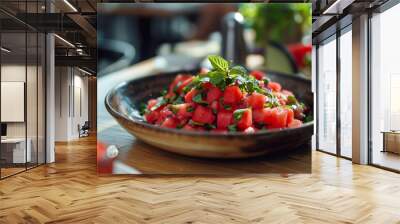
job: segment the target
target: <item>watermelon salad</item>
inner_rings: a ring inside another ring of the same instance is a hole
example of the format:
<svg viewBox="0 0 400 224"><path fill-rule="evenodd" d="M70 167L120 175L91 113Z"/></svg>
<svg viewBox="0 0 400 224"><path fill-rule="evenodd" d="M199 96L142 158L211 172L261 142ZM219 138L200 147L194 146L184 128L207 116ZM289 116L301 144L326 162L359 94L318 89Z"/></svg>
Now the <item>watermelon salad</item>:
<svg viewBox="0 0 400 224"><path fill-rule="evenodd" d="M141 112L146 122L163 127L191 131L206 131L226 133L231 132L237 132L252 133L262 130L300 127L305 122L309 120L308 109L304 104L298 101L293 93L282 88L281 84L269 80L264 72L258 71L248 72L243 66L233 65L221 57L215 55L207 57L213 67L211 70L201 69L198 75L184 74L178 74L167 89L163 90L160 97L151 99L146 103L142 103Z"/></svg>

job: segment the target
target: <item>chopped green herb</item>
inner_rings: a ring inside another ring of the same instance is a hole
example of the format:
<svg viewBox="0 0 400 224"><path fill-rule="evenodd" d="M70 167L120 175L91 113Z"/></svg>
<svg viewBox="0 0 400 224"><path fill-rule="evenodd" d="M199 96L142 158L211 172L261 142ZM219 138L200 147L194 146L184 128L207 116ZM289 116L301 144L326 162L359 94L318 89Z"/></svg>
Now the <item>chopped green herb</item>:
<svg viewBox="0 0 400 224"><path fill-rule="evenodd" d="M233 116L235 121L239 121L242 117L244 112L248 110L247 108L243 109L238 109L233 112Z"/></svg>
<svg viewBox="0 0 400 224"><path fill-rule="evenodd" d="M298 104L298 102L296 98L294 97L296 96L290 95L288 96L287 97L287 104L289 105L293 105Z"/></svg>
<svg viewBox="0 0 400 224"><path fill-rule="evenodd" d="M224 109L229 110L233 109L232 108L232 106L223 104Z"/></svg>
<svg viewBox="0 0 400 224"><path fill-rule="evenodd" d="M161 94L161 96L165 96L166 95L168 91L165 89L164 89L160 92Z"/></svg>
<svg viewBox="0 0 400 224"><path fill-rule="evenodd" d="M142 102L140 105L139 109L140 108L139 112L140 110L140 115L142 115L142 116L148 112L147 107L147 105L146 104Z"/></svg>
<svg viewBox="0 0 400 224"><path fill-rule="evenodd" d="M196 122L192 120L190 120L189 123L190 125L195 126L204 126L204 124L202 123Z"/></svg>
<svg viewBox="0 0 400 224"><path fill-rule="evenodd" d="M230 70L230 74L233 75L237 75L244 76L248 75L248 72L244 67L240 66L233 66Z"/></svg>
<svg viewBox="0 0 400 224"><path fill-rule="evenodd" d="M170 105L169 108L174 114L178 114L177 113L179 110L179 106L177 105Z"/></svg>
<svg viewBox="0 0 400 224"><path fill-rule="evenodd" d="M224 89L225 87L225 80L226 74L224 72L216 71L212 71L208 73L209 79L210 82L214 85L221 89Z"/></svg>
<svg viewBox="0 0 400 224"><path fill-rule="evenodd" d="M203 100L202 99L202 95L200 94L195 95L192 99L193 101L197 103L201 103Z"/></svg>
<svg viewBox="0 0 400 224"><path fill-rule="evenodd" d="M189 112L193 112L194 111L194 107L190 106L186 108L186 111Z"/></svg>
<svg viewBox="0 0 400 224"><path fill-rule="evenodd" d="M173 104L180 104L184 103L184 100L182 96L178 96L174 101Z"/></svg>
<svg viewBox="0 0 400 224"><path fill-rule="evenodd" d="M193 101L199 104L206 105L208 105L208 102L203 100L202 98L202 94L199 94L195 95L192 99Z"/></svg>
<svg viewBox="0 0 400 224"><path fill-rule="evenodd" d="M269 78L264 78L263 81L265 85L269 85L267 84L271 81L270 80Z"/></svg>
<svg viewBox="0 0 400 224"><path fill-rule="evenodd" d="M209 130L217 128L215 127L217 126L210 124L208 124L208 123L204 125L205 128Z"/></svg>
<svg viewBox="0 0 400 224"><path fill-rule="evenodd" d="M304 119L304 123L313 121L313 117L312 114L307 115Z"/></svg>
<svg viewBox="0 0 400 224"><path fill-rule="evenodd" d="M235 132L237 129L236 124L232 124L234 125L230 125L227 127L230 132Z"/></svg>

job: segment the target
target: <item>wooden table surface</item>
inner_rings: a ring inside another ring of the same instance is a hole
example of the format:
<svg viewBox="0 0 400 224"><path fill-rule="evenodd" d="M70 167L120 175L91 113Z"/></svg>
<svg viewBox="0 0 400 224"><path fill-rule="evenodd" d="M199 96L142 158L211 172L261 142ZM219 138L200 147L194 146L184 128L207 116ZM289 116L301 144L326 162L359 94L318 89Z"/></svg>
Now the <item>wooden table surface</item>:
<svg viewBox="0 0 400 224"><path fill-rule="evenodd" d="M99 141L108 145L110 144L115 145L119 148L119 154L115 162L119 168L115 173L144 174L233 174L256 173L307 173L311 172L311 148L310 144L298 148L293 150L289 153L271 155L248 159L223 160L213 159L205 159L182 156L167 152L144 143L128 133L120 126L117 123L106 110L104 104L104 99L108 91L114 86L130 79L142 77L155 72L160 72L165 69L158 67L157 59L153 58L139 63L135 65L117 72L98 78L98 131L97 135Z"/></svg>

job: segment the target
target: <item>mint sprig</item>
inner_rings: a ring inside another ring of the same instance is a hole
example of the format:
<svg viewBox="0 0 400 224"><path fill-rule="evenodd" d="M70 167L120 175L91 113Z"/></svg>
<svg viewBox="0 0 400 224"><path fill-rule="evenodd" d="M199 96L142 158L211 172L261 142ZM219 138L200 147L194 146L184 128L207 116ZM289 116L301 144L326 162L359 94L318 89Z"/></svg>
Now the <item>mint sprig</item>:
<svg viewBox="0 0 400 224"><path fill-rule="evenodd" d="M215 70L224 72L228 72L228 71L230 64L230 63L223 58L217 55L211 55L207 57L209 58L208 59Z"/></svg>

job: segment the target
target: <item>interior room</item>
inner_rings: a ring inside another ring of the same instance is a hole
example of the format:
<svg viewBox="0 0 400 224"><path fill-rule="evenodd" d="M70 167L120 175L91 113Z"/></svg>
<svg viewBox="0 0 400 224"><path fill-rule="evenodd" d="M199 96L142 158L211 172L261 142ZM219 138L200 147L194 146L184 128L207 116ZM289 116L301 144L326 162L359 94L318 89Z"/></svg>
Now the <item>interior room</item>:
<svg viewBox="0 0 400 224"><path fill-rule="evenodd" d="M371 119L371 138L372 144L371 163L380 166L396 170L400 170L400 155L399 151L400 147L399 135L400 125L400 106L399 101L396 96L400 93L400 68L395 58L396 52L400 47L394 43L400 34L391 28L399 18L400 6L397 5L381 13L373 13L371 20L371 75L371 109L370 113Z"/></svg>
<svg viewBox="0 0 400 224"><path fill-rule="evenodd" d="M7 30L2 27L1 36L1 91L1 153L0 172L2 178L30 169L45 163L46 159L45 146L45 62L45 35L32 27L23 26L22 24L15 24L14 30ZM2 20L8 19L6 14L1 13Z"/></svg>
<svg viewBox="0 0 400 224"><path fill-rule="evenodd" d="M400 161L398 150L399 146L398 135L399 124L398 115L398 101L395 96L398 92L398 67L394 55L399 46L393 42L399 34L392 28L398 19L400 7L389 2L381 5L372 10L367 10L370 17L363 22L370 24L365 29L360 31L354 24L355 16L345 10L342 16L335 22L339 25L337 29L324 28L321 24L321 31L313 38L315 52L317 72L315 79L318 105L317 110L318 118L316 149L321 151L354 161L398 172ZM358 127L351 127L355 116L365 117L363 129L366 131L359 136L366 146L361 146L366 153L361 159L357 147L352 147L353 141L360 141L351 136ZM358 53L365 57L362 62L366 65L366 75L358 77L353 74L359 69L354 66ZM352 107L359 108L358 102L363 101L367 104L362 105L363 111L352 111ZM361 96L357 96L355 92L359 87L365 90ZM365 43L360 43L359 35L365 38ZM358 44L364 44L364 48L360 50Z"/></svg>
<svg viewBox="0 0 400 224"><path fill-rule="evenodd" d="M0 223L300 223L400 223L400 102L396 97L400 92L400 67L397 54L400 50L398 24L400 12L400 3L396 0L322 0L304 1L311 4L312 24L305 38L293 45L292 35L286 35L285 43L264 42L264 47L274 57L270 60L258 47L245 59L261 67L309 79L314 97L314 131L311 144L309 173L292 173L290 163L283 172L273 162L261 164L277 172L269 174L235 174L236 170L245 168L228 165L208 168L211 173L215 170L231 171L231 175L99 175L97 162L105 158L113 162L116 157L121 158L115 163L107 163L110 169L120 173L141 174L135 163L149 169L155 167L160 170L168 166L181 171L197 169L190 164L197 159L188 156L177 165L157 155L167 154L148 144L138 140L118 125L116 120L104 113L105 107L104 101L96 101L107 94L97 89L100 85L111 87L129 78L145 76L156 71L175 71L185 66L199 65L203 60L203 54L219 54L222 39L222 27L205 25L208 34L197 33L199 42L192 43L191 36L182 35L194 31L201 20L201 11L179 2L180 7L172 8L165 4L153 3L149 8L136 10L143 17L128 24L125 18L132 18L132 6L119 5L135 1L89 0L0 0L0 117L1 133L0 156ZM97 14L100 8L98 3L115 3L109 12L118 13L118 26L109 26L104 34L97 29L98 23L111 24L111 17L98 18ZM203 19L216 18L220 10L214 3L196 3L190 5L200 8L205 7ZM224 7L227 12L239 12L251 17L254 7L243 9L244 4L236 2ZM98 143L98 136L114 141L106 131L116 134L118 142L110 148ZM256 26L246 25L246 38L255 38ZM177 22L164 22L175 15L180 15ZM160 158L164 163L152 162L145 157ZM141 41L152 36L150 44L144 46ZM264 12L258 19L272 20ZM98 44L97 40L110 40L105 44ZM260 165L254 163L252 169L257 171ZM148 29L143 33L138 32L139 27ZM142 155L141 160L130 155ZM115 78L109 80L104 79L109 75ZM283 1L271 0L271 4Z"/></svg>
<svg viewBox="0 0 400 224"><path fill-rule="evenodd" d="M38 166L55 161L55 144L63 144L95 134L96 126L96 108L95 104L96 88L96 66L91 46L96 43L92 39L89 44L82 33L86 32L81 27L70 20L63 22L71 24L61 25L63 20L52 17L53 24L49 26L43 16L50 11L55 15L63 10L74 11L69 5L63 3L46 1L2 1L0 14L1 18L1 30L0 34L1 52L0 62L1 70L1 134L2 138L1 149L0 178L3 179ZM89 12L94 10L86 2L84 6ZM48 32L55 32L50 38Z"/></svg>

